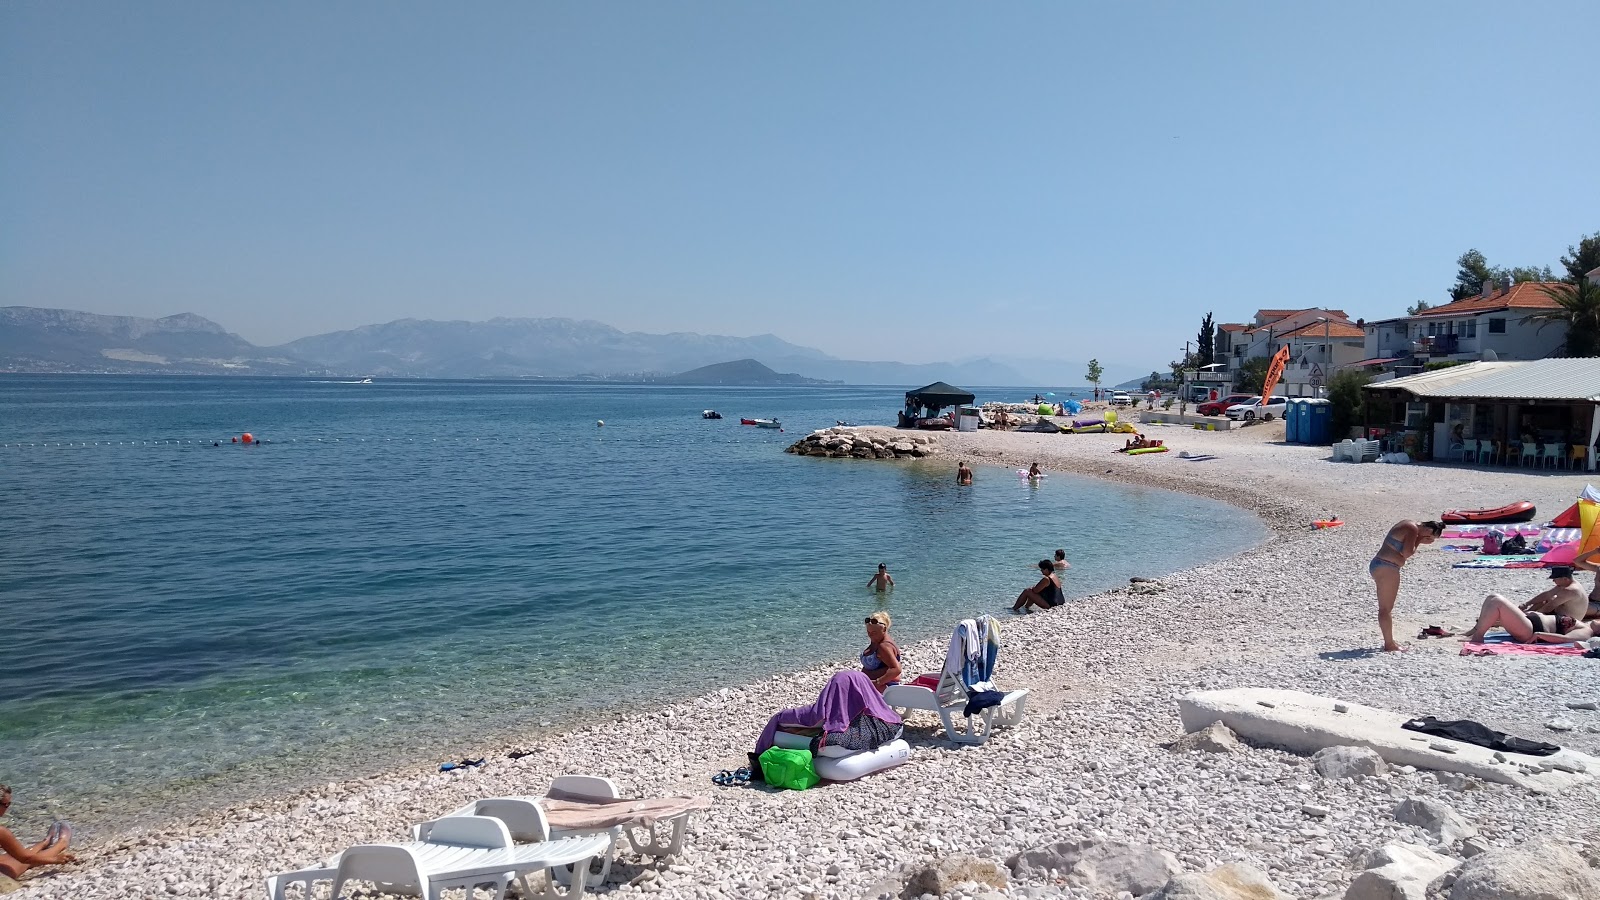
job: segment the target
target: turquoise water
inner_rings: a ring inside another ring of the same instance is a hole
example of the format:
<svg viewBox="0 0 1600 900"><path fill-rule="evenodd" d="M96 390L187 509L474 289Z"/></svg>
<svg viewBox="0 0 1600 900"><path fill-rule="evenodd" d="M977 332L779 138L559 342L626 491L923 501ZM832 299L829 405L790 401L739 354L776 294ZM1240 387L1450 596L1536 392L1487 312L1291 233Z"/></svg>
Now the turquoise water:
<svg viewBox="0 0 1600 900"><path fill-rule="evenodd" d="M1207 500L1059 475L1035 486L1003 470L983 471L972 489L956 489L952 464L821 460L782 453L788 442L837 420L890 424L904 389L835 387L762 389L500 382L395 382L366 385L302 380L0 376L0 653L0 779L18 787L20 819L50 811L93 826L114 805L173 812L339 774L474 755L511 730L676 698L859 651L862 615L881 606L892 610L901 642L947 632L956 617L1006 605L1034 578L1031 564L1061 546L1075 563L1066 587L1073 596L1222 557L1258 543L1267 532L1252 516ZM863 587L877 562L886 561L899 586L883 599ZM780 417L787 433L739 426L739 416ZM249 430L268 444L233 446L227 437ZM980 399L1029 397L1022 389L980 393ZM702 421L707 406L728 418Z"/></svg>

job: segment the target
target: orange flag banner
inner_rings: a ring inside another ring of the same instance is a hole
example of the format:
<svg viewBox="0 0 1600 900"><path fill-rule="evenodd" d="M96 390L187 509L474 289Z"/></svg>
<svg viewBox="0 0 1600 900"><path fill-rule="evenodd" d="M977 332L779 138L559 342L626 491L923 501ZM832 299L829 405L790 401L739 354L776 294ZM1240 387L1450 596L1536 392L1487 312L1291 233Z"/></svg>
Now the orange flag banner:
<svg viewBox="0 0 1600 900"><path fill-rule="evenodd" d="M1280 380L1289 360L1290 353L1287 345L1282 345L1272 359L1265 377L1261 394L1262 398L1270 398L1274 389Z"/></svg>

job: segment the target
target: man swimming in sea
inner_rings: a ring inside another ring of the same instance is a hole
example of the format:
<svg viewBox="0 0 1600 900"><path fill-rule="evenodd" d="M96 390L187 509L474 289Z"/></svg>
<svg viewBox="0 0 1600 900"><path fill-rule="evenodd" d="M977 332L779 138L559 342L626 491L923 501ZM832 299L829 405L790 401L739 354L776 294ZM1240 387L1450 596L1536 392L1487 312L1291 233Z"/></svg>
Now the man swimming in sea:
<svg viewBox="0 0 1600 900"><path fill-rule="evenodd" d="M971 485L973 482L973 471L963 462L958 464L957 480L958 478L958 485Z"/></svg>

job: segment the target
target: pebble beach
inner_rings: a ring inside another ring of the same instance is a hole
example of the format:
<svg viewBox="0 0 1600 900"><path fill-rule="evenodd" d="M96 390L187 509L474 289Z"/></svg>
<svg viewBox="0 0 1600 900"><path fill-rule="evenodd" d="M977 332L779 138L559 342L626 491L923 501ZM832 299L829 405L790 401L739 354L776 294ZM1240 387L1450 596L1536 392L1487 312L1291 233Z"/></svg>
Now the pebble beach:
<svg viewBox="0 0 1600 900"><path fill-rule="evenodd" d="M1367 562L1394 521L1529 499L1547 520L1571 504L1590 478L1584 473L1442 465L1333 462L1329 448L1282 444L1282 422L1220 432L1153 426L1140 429L1174 451L1130 457L1116 453L1126 434L941 433L936 457L914 460L818 460L816 464L948 466L966 460L981 478L1016 478L1012 470L1037 462L1045 469L1205 496L1253 511L1272 529L1267 543L1233 558L1069 602L1050 612L1015 617L1006 610L1030 577L1031 559L1019 559L1015 583L971 585L972 608L1001 616L1005 639L996 679L1006 688L1031 688L1026 720L980 746L954 748L938 734L931 714L907 719L912 762L854 782L796 792L712 785L711 774L739 766L772 711L808 703L843 660L503 747L483 747L486 765L449 772L402 770L265 799L83 847L76 865L29 874L18 896L29 898L261 898L266 874L312 865L350 844L407 840L411 826L479 797L543 793L552 776L569 773L605 774L629 794L691 794L711 797L712 807L694 815L683 855L659 864L623 852L603 896L856 898L937 893L968 898L1150 896L1114 866L1007 865L1019 853L1065 843L1154 854L1172 876L1243 863L1270 882L1278 897L1344 897L1379 847L1400 841L1458 859L1551 838L1581 856L1600 861L1596 782L1551 794L1401 767L1352 778L1324 778L1307 758L1274 748L1245 746L1227 753L1172 751L1163 746L1182 735L1176 699L1197 690L1262 687L1298 690L1410 714L1476 720L1504 732L1600 755L1600 711L1568 708L1600 697L1600 661L1574 657L1471 657L1454 638L1415 639L1425 625L1465 631L1486 594L1496 591L1520 602L1549 585L1544 570L1454 569L1455 554L1424 546L1404 570L1395 628L1407 651L1381 654ZM1442 834L1396 818L1396 807L1414 799L1450 807L1468 830ZM916 662L942 659L945 641L903 647ZM1154 558L1162 552L1161 522L1151 521L1149 545L1128 552ZM1332 515L1346 524L1320 531L1309 523ZM932 880L922 870L943 860L950 871ZM1040 548L1071 543L1041 534Z"/></svg>

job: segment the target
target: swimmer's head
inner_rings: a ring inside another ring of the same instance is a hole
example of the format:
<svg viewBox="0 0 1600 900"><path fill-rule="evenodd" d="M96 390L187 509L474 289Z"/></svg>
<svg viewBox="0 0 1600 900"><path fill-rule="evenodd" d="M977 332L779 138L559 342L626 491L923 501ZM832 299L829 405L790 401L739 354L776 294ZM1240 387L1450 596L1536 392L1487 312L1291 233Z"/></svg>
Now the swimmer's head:
<svg viewBox="0 0 1600 900"><path fill-rule="evenodd" d="M1057 549L1054 553L1054 558L1059 561L1065 561L1065 553L1063 549Z"/></svg>
<svg viewBox="0 0 1600 900"><path fill-rule="evenodd" d="M880 572L886 570L886 564L880 562L877 567Z"/></svg>

